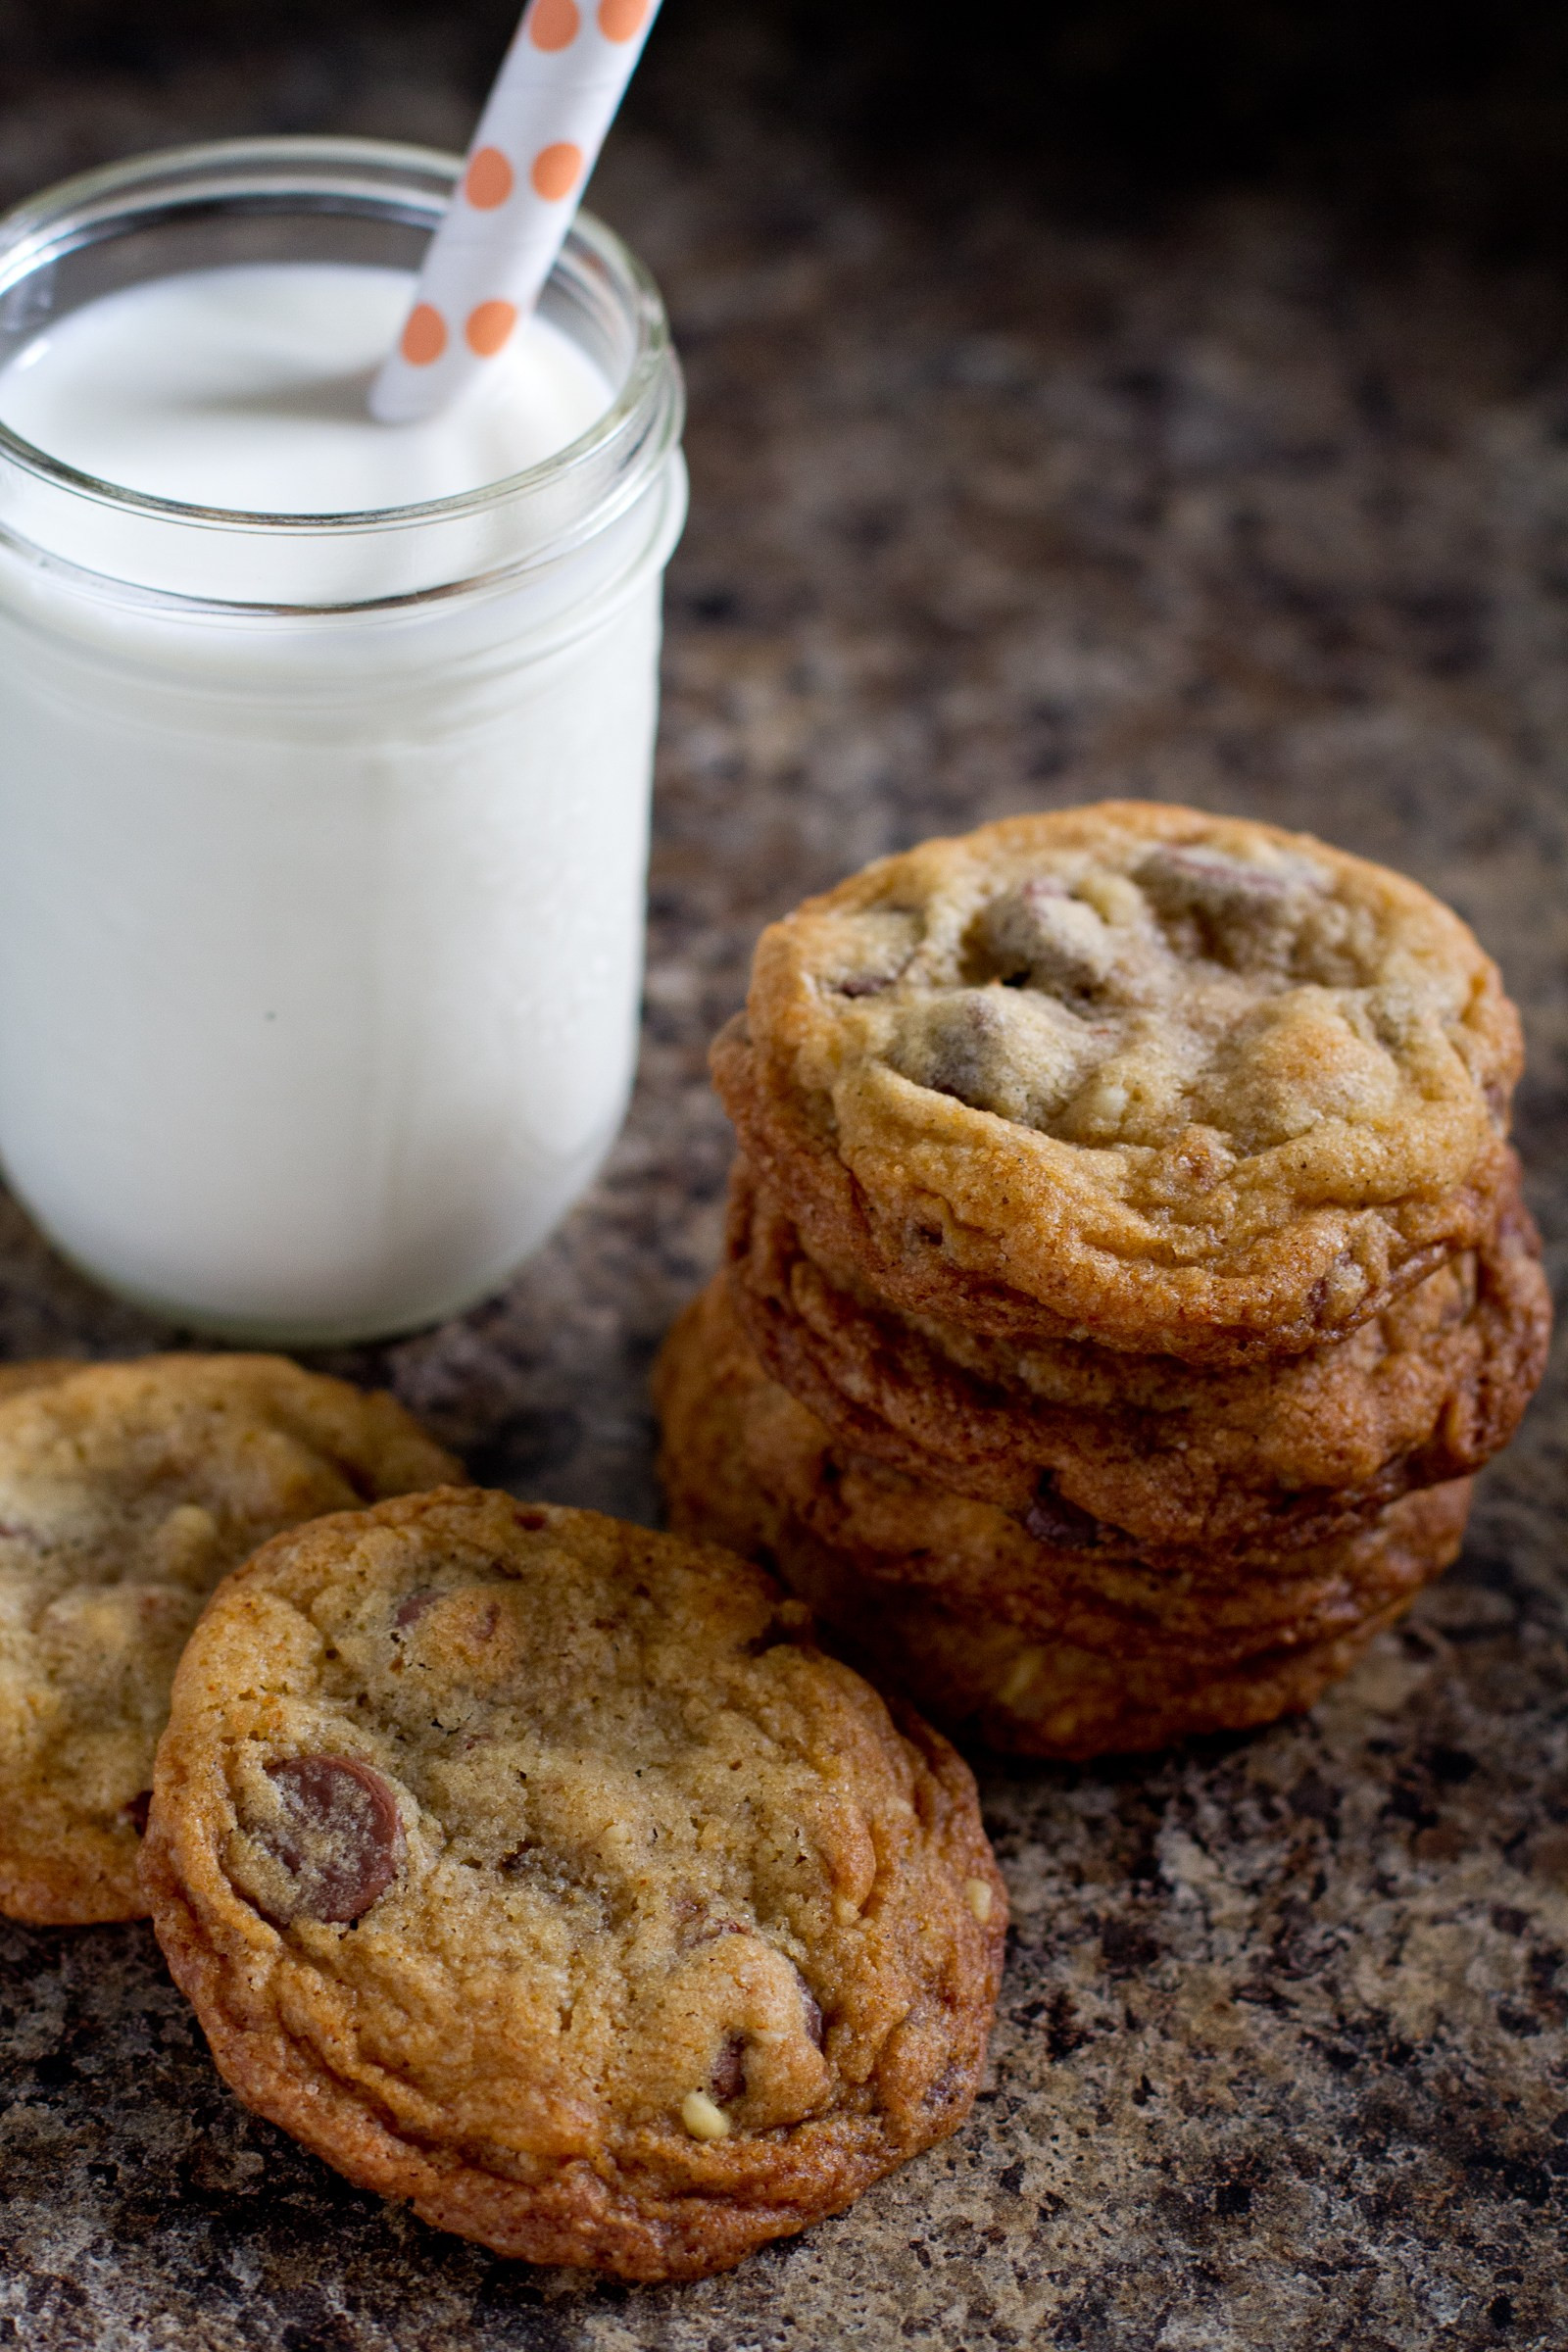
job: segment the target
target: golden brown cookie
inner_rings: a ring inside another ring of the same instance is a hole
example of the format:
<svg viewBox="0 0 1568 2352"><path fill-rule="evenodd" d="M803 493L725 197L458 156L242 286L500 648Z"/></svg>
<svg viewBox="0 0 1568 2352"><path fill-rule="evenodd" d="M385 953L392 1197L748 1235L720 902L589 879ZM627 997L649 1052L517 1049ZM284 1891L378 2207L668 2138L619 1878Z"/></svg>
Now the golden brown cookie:
<svg viewBox="0 0 1568 2352"><path fill-rule="evenodd" d="M179 1354L113 1364L34 1367L40 1379L0 1398L0 1911L40 1924L78 1924L141 1916L136 1857L174 1664L205 1598L220 1576L269 1537L301 1520L460 1477L461 1468L389 1395L368 1395L272 1356Z"/></svg>
<svg viewBox="0 0 1568 2352"><path fill-rule="evenodd" d="M852 1266L829 1268L809 1250L791 1216L759 1190L743 1159L731 1183L730 1260L734 1299L765 1370L830 1428L835 1452L868 1454L919 1481L998 1505L1045 1543L1065 1539L1176 1566L1197 1546L1210 1559L1249 1548L1320 1544L1367 1523L1402 1493L1471 1475L1509 1441L1545 1368L1551 1298L1514 1171L1493 1231L1339 1341L1244 1370L1200 1367L1056 1340L1029 1348L930 1317L908 1318L871 1297Z"/></svg>
<svg viewBox="0 0 1568 2352"><path fill-rule="evenodd" d="M960 1620L1181 1677L1210 1676L1267 1648L1302 1648L1340 1639L1394 1604L1402 1605L1433 1572L1433 1551L1462 1531L1469 1485L1457 1481L1395 1502L1369 1524L1322 1544L1211 1559L1195 1551L1178 1567L1038 1540L997 1508L916 1481L875 1459L840 1450L821 1422L760 1370L719 1277L675 1325L655 1377L663 1430L662 1464L672 1525L775 1564L793 1585L799 1559L814 1560L813 1544L842 1569L848 1592L883 1590L892 1608L922 1599Z"/></svg>
<svg viewBox="0 0 1568 2352"><path fill-rule="evenodd" d="M1223 1599L1150 1590L1147 1621L1065 1592L1053 1631L1031 1633L991 1606L999 1596L927 1572L940 1553L878 1554L873 1544L849 1553L824 1541L756 1478L746 1446L746 1408L766 1385L743 1346L724 1342L725 1295L715 1283L678 1324L659 1367L658 1388L665 1437L661 1463L672 1525L697 1541L708 1536L771 1564L879 1679L898 1685L957 1737L1014 1752L1070 1759L1154 1748L1197 1734L1250 1728L1309 1707L1459 1551L1470 1495L1468 1480L1426 1490L1391 1505L1377 1526L1341 1544L1339 1591L1320 1591L1314 1615L1246 1627L1246 1598L1233 1585ZM1207 1617L1214 1638L1193 1637Z"/></svg>
<svg viewBox="0 0 1568 2352"><path fill-rule="evenodd" d="M760 1178L827 1259L850 1263L892 1304L1027 1345L1060 1337L1200 1363L1242 1363L1305 1349L1351 1330L1455 1251L1474 1248L1494 1223L1509 1097L1521 1061L1518 1024L1494 965L1459 919L1414 883L1301 835L1164 805L1112 803L1002 822L876 863L762 933L746 1012L714 1045L713 1076Z"/></svg>
<svg viewBox="0 0 1568 2352"><path fill-rule="evenodd" d="M0 1365L0 1403L12 1396L54 1385L85 1368L83 1360L74 1358L35 1358Z"/></svg>
<svg viewBox="0 0 1568 2352"><path fill-rule="evenodd" d="M869 1685L814 1647L807 1610L738 1558L590 1514L451 1490L280 1536L216 1594L183 1656L160 1757L143 1871L163 1947L235 2090L353 2179L501 2253L652 2279L703 2276L851 2202L870 2182L957 2125L973 2100L998 1984L1005 1905L966 1767L914 1716L894 1721Z"/></svg>
<svg viewBox="0 0 1568 2352"><path fill-rule="evenodd" d="M1379 1611L1330 1640L1258 1650L1217 1669L1164 1658L1119 1659L1062 1642L1033 1642L1010 1627L949 1610L918 1592L899 1592L859 1579L845 1561L797 1525L787 1529L778 1555L782 1570L856 1653L876 1656L878 1668L959 1740L1006 1752L1070 1761L1154 1749L1194 1736L1251 1729L1305 1710L1353 1666L1375 1636L1398 1620L1419 1589L1454 1558L1461 1544L1468 1481L1453 1489L1430 1490L1392 1507L1404 1520L1396 1539L1409 1554L1404 1592Z"/></svg>

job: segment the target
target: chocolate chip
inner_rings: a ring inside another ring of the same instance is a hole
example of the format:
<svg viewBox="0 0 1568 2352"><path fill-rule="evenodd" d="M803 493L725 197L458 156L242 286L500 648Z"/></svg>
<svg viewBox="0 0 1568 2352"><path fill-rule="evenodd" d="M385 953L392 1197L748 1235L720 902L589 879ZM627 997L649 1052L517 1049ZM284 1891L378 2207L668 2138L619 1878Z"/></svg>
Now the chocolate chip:
<svg viewBox="0 0 1568 2352"><path fill-rule="evenodd" d="M122 1810L139 1836L145 1835L153 1792L149 1789L140 1791L127 1801Z"/></svg>
<svg viewBox="0 0 1568 2352"><path fill-rule="evenodd" d="M1004 1118L1038 1125L1070 1094L1094 1041L1093 1031L1071 1011L1049 995L988 987L956 990L906 1007L887 1056L892 1067L918 1085Z"/></svg>
<svg viewBox="0 0 1568 2352"><path fill-rule="evenodd" d="M710 2078L710 2091L715 2101L722 2105L738 2099L745 2091L745 2038L733 2034L726 2037L714 2059Z"/></svg>
<svg viewBox="0 0 1568 2352"><path fill-rule="evenodd" d="M440 1596L434 1590L422 1589L409 1593L399 1605L394 1616L394 1627L400 1630L405 1630L416 1624L419 1619Z"/></svg>
<svg viewBox="0 0 1568 2352"><path fill-rule="evenodd" d="M283 1819L260 1837L295 1880L295 1894L287 1918L307 1917L327 1924L350 1924L369 1910L396 1878L403 1852L402 1825L393 1791L381 1774L355 1758L308 1755L279 1759L266 1768L282 1799Z"/></svg>
<svg viewBox="0 0 1568 2352"><path fill-rule="evenodd" d="M1163 920L1192 925L1197 950L1235 969L1276 962L1288 955L1292 938L1316 891L1304 870L1277 872L1215 851L1166 846L1152 853L1137 869L1136 878Z"/></svg>
<svg viewBox="0 0 1568 2352"><path fill-rule="evenodd" d="M947 2065L926 2089L923 2102L927 2107L938 2108L948 2105L957 2097L966 2085L965 2071L956 2059Z"/></svg>
<svg viewBox="0 0 1568 2352"><path fill-rule="evenodd" d="M742 1923L733 1920L709 1916L687 1898L682 1898L674 1905L681 1925L683 1948L692 1948L730 1935L749 1936L754 1931Z"/></svg>
<svg viewBox="0 0 1568 2352"><path fill-rule="evenodd" d="M1037 1543L1058 1549L1079 1550L1095 1547L1102 1541L1102 1525L1096 1518L1051 1489L1048 1478L1042 1484L1024 1515L1024 1527Z"/></svg>
<svg viewBox="0 0 1568 2352"><path fill-rule="evenodd" d="M803 1980L801 1984L801 1996L807 2033L810 2040L819 2051L825 2047L825 2023L821 2007Z"/></svg>
<svg viewBox="0 0 1568 2352"><path fill-rule="evenodd" d="M1220 853L1196 849L1168 848L1154 851L1138 870L1138 878L1149 892L1170 899L1204 902L1220 909L1251 903L1282 901L1289 887L1285 878L1264 868Z"/></svg>
<svg viewBox="0 0 1568 2352"><path fill-rule="evenodd" d="M967 976L979 983L994 977L1014 985L1026 985L1055 994L1092 993L1105 983L1115 962L1116 943L1107 925L1092 906L1072 898L1054 877L1035 877L1014 891L991 903L976 919L966 946Z"/></svg>

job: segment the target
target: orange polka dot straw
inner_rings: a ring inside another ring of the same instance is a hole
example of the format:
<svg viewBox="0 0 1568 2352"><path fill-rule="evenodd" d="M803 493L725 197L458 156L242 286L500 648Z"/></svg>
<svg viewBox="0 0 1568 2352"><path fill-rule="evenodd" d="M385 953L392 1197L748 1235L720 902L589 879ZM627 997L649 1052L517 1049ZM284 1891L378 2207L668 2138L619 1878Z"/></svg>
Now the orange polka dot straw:
<svg viewBox="0 0 1568 2352"><path fill-rule="evenodd" d="M401 338L371 387L370 412L383 422L413 421L439 413L504 352L517 321L531 312L554 265L660 5L660 0L531 0L481 117L452 206L431 240Z"/></svg>

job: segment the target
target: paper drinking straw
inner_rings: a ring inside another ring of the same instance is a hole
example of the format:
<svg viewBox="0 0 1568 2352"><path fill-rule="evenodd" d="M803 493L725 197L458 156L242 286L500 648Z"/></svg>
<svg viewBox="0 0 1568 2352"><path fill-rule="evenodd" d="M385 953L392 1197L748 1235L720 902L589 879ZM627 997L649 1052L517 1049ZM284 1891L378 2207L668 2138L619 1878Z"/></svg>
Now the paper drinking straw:
<svg viewBox="0 0 1568 2352"><path fill-rule="evenodd" d="M399 345L375 378L369 401L372 416L384 422L412 421L443 410L504 349L517 321L531 311L564 240L588 178L659 8L660 0L531 0L480 119L460 187L431 241Z"/></svg>

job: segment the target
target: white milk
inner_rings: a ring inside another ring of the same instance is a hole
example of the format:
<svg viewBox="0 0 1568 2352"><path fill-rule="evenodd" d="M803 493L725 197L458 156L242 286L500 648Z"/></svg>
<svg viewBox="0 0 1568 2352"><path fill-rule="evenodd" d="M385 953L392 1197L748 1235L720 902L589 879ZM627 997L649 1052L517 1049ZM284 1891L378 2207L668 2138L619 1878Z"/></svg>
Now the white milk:
<svg viewBox="0 0 1568 2352"><path fill-rule="evenodd" d="M307 263L243 265L183 272L101 298L44 327L0 371L0 423L62 463L125 490L182 504L264 514L334 514L422 504L481 488L545 461L579 436L611 405L611 386L595 365L560 328L535 316L521 325L472 397L442 417L413 425L376 425L365 407L370 381L407 316L414 279L406 271L361 265Z"/></svg>
<svg viewBox="0 0 1568 2352"><path fill-rule="evenodd" d="M0 424L61 464L134 495L106 498L0 454L0 1153L16 1190L66 1252L114 1288L201 1328L292 1342L370 1337L453 1312L493 1287L542 1241L593 1175L622 1117L634 1060L662 567L682 520L683 480L669 423L649 460L548 466L612 408L612 382L561 326L532 321L474 402L428 425L380 427L364 414L363 391L408 307L409 272L356 263L269 261L154 277L49 319L0 372ZM459 508L374 523L375 513L467 494ZM245 516L361 516L360 523L264 523ZM229 512L199 517L137 505L137 498ZM485 487L540 467L514 497Z"/></svg>

